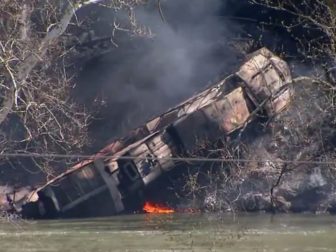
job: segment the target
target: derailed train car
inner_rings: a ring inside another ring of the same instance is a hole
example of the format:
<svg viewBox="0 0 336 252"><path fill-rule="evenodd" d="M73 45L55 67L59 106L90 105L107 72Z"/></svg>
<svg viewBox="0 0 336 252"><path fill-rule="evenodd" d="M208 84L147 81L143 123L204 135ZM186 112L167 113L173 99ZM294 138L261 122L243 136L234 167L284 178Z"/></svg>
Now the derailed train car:
<svg viewBox="0 0 336 252"><path fill-rule="evenodd" d="M158 117L151 120L143 126L133 131L126 137L116 141L106 147L91 159L83 161L49 182L32 193L27 202L23 207L22 213L25 217L36 218L67 217L82 217L118 214L132 208L137 201L134 199L141 199L143 190L159 177L175 168L178 164L174 157L180 157L196 151L202 141L213 142L223 136L230 134L253 120L256 111L261 111L271 117L282 111L290 102L292 94L291 81L291 74L287 63L266 49L262 48L250 55L237 72Z"/></svg>

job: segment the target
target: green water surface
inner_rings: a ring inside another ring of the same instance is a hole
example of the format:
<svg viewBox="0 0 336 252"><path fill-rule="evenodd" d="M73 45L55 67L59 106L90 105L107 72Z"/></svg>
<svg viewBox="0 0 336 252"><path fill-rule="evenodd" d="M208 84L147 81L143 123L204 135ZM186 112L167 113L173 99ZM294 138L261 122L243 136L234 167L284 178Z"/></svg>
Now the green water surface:
<svg viewBox="0 0 336 252"><path fill-rule="evenodd" d="M295 252L306 251L336 251L336 216L294 215L267 215L263 214L238 216L218 214L214 215L200 214L173 214L171 215L137 215L119 216L101 219L67 220L20 222L9 223L3 220L0 225L0 252L34 251L53 252L68 252L142 251L229 251L242 252L271 251L291 251Z"/></svg>

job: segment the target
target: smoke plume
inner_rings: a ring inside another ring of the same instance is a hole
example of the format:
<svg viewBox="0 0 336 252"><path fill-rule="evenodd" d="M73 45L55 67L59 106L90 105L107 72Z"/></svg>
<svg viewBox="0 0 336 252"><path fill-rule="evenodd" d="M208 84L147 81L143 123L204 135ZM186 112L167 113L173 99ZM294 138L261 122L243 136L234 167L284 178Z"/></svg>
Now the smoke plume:
<svg viewBox="0 0 336 252"><path fill-rule="evenodd" d="M220 13L227 8L225 1L217 0L206 1L202 0L169 0L161 2L161 13L156 3L150 4L144 8L140 6L136 11L136 17L138 23L151 29L153 36L148 38L131 37L120 32L115 33L114 42L119 45L109 53L93 60L84 68L80 79L81 95L87 106L92 106L92 102L98 101L105 106L96 116L102 119L92 124L92 131L98 133L94 137L104 140L126 134L128 130L135 128L154 116L159 114L203 89L212 82L233 70L233 66L237 63L237 54L230 45L236 25L220 19ZM96 36L105 36L111 32L111 28L107 24L116 19L122 23L124 16L107 11L98 10L99 21L93 26Z"/></svg>

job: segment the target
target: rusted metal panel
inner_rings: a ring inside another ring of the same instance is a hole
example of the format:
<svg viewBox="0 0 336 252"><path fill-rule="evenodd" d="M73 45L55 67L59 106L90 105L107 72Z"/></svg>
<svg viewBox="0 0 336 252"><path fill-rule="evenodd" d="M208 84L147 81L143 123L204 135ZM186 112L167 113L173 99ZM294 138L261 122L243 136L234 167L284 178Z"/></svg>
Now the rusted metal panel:
<svg viewBox="0 0 336 252"><path fill-rule="evenodd" d="M153 137L149 142L148 140L148 145L154 155L154 156L158 158L158 160L157 160L160 165L162 170L167 171L171 170L174 166L175 165L173 161L169 159L169 158L173 157L174 151L174 145L169 136L165 131L164 133Z"/></svg>
<svg viewBox="0 0 336 252"><path fill-rule="evenodd" d="M281 86L281 80L278 75L276 71L273 67L270 61L265 57L260 54L252 58L243 65L237 73L237 75L243 79L248 87L252 90L253 94L259 99L257 100L262 100L267 98L276 90Z"/></svg>
<svg viewBox="0 0 336 252"><path fill-rule="evenodd" d="M202 110L198 110L180 119L173 124L173 126L180 140L183 145L186 152L189 153L193 153L197 148L201 148L205 144L209 142L214 141L221 136L221 132L219 127L216 121L210 120L209 119Z"/></svg>
<svg viewBox="0 0 336 252"><path fill-rule="evenodd" d="M119 152L115 154L114 158L106 159L106 166L110 167L114 166L114 168L109 168L112 172L117 170L115 165L119 158L127 155L136 157L134 160L136 164L138 164L141 168L141 163L149 157L155 160L155 157L160 157L168 155L173 155L176 149L175 144L169 135L164 131L160 131L154 133L143 139L131 145ZM158 165L168 166L168 160L163 161L158 161Z"/></svg>
<svg viewBox="0 0 336 252"><path fill-rule="evenodd" d="M87 193L76 198L67 204L63 206L60 210L60 212L65 213L71 210L83 202L84 202L95 196L108 190L108 187L105 185L103 185L99 187L90 192ZM112 212L111 214L113 214Z"/></svg>
<svg viewBox="0 0 336 252"><path fill-rule="evenodd" d="M150 152L146 144L147 143L143 143L133 148L129 151L130 156L134 157L138 157L137 158L132 160L136 163L140 161L141 161L141 159L145 158Z"/></svg>
<svg viewBox="0 0 336 252"><path fill-rule="evenodd" d="M214 102L206 107L202 109L209 119L216 121L221 129L227 134L228 134L237 129L241 127L249 120L250 114L244 95L242 88L238 88L223 97L219 100Z"/></svg>
<svg viewBox="0 0 336 252"><path fill-rule="evenodd" d="M150 132L154 132L164 128L178 119L199 109L209 104L218 98L221 93L221 87L214 87L205 91L193 97L189 100L178 106L165 113L160 116L153 119L146 124L147 127Z"/></svg>
<svg viewBox="0 0 336 252"><path fill-rule="evenodd" d="M218 97L221 93L221 89L219 87L215 87L207 90L200 95L197 95L194 99L189 102L186 102L179 110L179 117L192 113L211 103L218 98Z"/></svg>
<svg viewBox="0 0 336 252"><path fill-rule="evenodd" d="M118 186L118 181L113 178L115 177L111 176L106 176L106 172L104 163L102 159L98 159L94 161L95 167L96 167L102 178L103 178L106 185L109 190L111 198L112 199L110 203L114 207L110 210L114 211L111 214L122 212L124 209L124 205L122 201L122 196L117 186Z"/></svg>
<svg viewBox="0 0 336 252"><path fill-rule="evenodd" d="M178 109L174 109L176 110L173 110L160 116L153 119L146 124L147 127L150 133L151 131L152 133L163 128L168 125L174 121L178 118Z"/></svg>
<svg viewBox="0 0 336 252"><path fill-rule="evenodd" d="M42 194L45 190L52 190L54 195L54 201L58 200L56 204L61 212L71 209L71 207L87 199L86 195L105 185L103 179L99 173L95 168L93 164L88 164L79 171L71 174L59 180L57 184L50 185L43 190L41 190ZM76 204L73 203L75 200Z"/></svg>
<svg viewBox="0 0 336 252"><path fill-rule="evenodd" d="M293 89L289 88L284 90L280 93L274 98L272 98L271 102L265 104L265 108L267 112L271 115L278 113L284 110L289 104L289 102L292 98L293 97L292 90Z"/></svg>
<svg viewBox="0 0 336 252"><path fill-rule="evenodd" d="M265 103L265 109L268 115L272 116L285 108L290 102L291 97L290 92L286 93L280 92L284 87L286 85L291 82L291 76L289 68L286 62L273 54L265 48L263 48L252 54L246 62L241 67L237 73L236 73L244 82L249 91L248 94L257 107L258 106Z"/></svg>
<svg viewBox="0 0 336 252"><path fill-rule="evenodd" d="M78 181L79 184L82 184L82 188L83 188L85 192L91 191L93 189L99 187L102 183L103 185L103 180L101 176L97 171L93 163L89 164L91 165L88 165L82 169L77 173L73 173L70 177L74 178L75 181Z"/></svg>
<svg viewBox="0 0 336 252"><path fill-rule="evenodd" d="M271 60L272 64L277 70L284 83L288 83L292 82L292 78L289 66L288 65L285 61L278 57L274 55L271 57L270 58L270 62Z"/></svg>
<svg viewBox="0 0 336 252"><path fill-rule="evenodd" d="M144 143L140 145L129 151L130 155L136 157L135 159L134 157L134 162L145 184L147 184L151 182L160 175L161 175L162 171L161 170L160 165L156 159L155 161L155 156L152 152L148 147L146 143L148 141L150 141L150 139Z"/></svg>
<svg viewBox="0 0 336 252"><path fill-rule="evenodd" d="M114 160L109 160L111 161L104 161L106 162L105 165L105 170L108 174L112 174L118 170L119 169L118 162Z"/></svg>
<svg viewBox="0 0 336 252"><path fill-rule="evenodd" d="M247 123L250 117L250 113L247 104L242 88L238 88L226 96L232 108L232 109L229 114L224 115L223 119L223 123L222 126L226 133L230 133L238 128L242 127L243 125Z"/></svg>
<svg viewBox="0 0 336 252"><path fill-rule="evenodd" d="M164 132L154 134L130 148L127 152L131 156L135 157L133 160L140 173L142 178L145 185L151 182L163 173L164 169L166 172L174 167L174 162L168 159L173 156L174 149L174 145L168 134Z"/></svg>

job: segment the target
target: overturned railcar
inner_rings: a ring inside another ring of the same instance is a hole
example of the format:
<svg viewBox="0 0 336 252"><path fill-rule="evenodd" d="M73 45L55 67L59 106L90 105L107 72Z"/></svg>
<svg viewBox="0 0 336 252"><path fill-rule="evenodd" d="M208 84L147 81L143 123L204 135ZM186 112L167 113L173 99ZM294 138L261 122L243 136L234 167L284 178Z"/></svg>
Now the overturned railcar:
<svg viewBox="0 0 336 252"><path fill-rule="evenodd" d="M250 55L237 72L163 114L151 120L143 126L131 132L128 136L113 142L90 159L83 161L49 182L32 193L28 201L23 207L22 214L27 217L45 218L58 217L84 217L117 214L134 208L137 203L141 201L143 190L159 177L175 168L178 164L174 157L185 156L197 150L202 142L213 142L223 136L230 134L253 120L256 111L261 111L271 117L282 111L290 102L293 90L290 85L292 80L289 68L285 61L276 56L264 47Z"/></svg>

